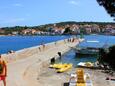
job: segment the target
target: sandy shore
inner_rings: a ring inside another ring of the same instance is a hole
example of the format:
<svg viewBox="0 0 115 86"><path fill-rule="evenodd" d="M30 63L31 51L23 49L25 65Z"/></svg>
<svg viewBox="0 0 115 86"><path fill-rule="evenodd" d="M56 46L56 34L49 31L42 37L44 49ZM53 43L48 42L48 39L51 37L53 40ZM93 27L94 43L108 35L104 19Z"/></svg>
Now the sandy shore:
<svg viewBox="0 0 115 86"><path fill-rule="evenodd" d="M61 73L56 73L55 69L46 68L46 70L45 70L37 77L37 81L39 84L37 85L42 86L68 86L67 83L69 82L70 76L71 73L75 73L77 68L74 68L68 71L69 72ZM91 75L92 83L93 81L93 86L115 86L115 81L107 80L106 81L106 77L108 77L109 76L110 78L110 75L102 72L102 70L88 69L86 68L84 69L85 73L89 73ZM111 77L114 77L115 79L115 74Z"/></svg>

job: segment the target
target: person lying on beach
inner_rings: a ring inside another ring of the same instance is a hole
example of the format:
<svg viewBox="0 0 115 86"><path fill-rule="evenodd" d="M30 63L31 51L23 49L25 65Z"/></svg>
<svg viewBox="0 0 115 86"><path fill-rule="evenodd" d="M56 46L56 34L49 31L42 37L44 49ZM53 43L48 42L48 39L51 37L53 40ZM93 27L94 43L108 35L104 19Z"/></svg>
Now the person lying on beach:
<svg viewBox="0 0 115 86"><path fill-rule="evenodd" d="M106 77L106 80L110 80L115 81L115 78Z"/></svg>
<svg viewBox="0 0 115 86"><path fill-rule="evenodd" d="M0 57L0 81L3 81L4 86L6 86L6 82L7 70L7 66L5 60L3 60L1 54ZM0 84L0 86L1 86L1 85Z"/></svg>

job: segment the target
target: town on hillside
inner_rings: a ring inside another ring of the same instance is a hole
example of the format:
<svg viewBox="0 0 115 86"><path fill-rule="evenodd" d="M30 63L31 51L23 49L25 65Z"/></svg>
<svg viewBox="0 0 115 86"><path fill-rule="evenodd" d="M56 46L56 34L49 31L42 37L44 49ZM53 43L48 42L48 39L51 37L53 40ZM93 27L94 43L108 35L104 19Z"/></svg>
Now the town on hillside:
<svg viewBox="0 0 115 86"><path fill-rule="evenodd" d="M22 26L6 27L1 27L0 30L0 35L12 35L10 36L19 35L66 35L71 34L76 35L81 33L86 34L98 34L111 35L115 35L115 23L95 22L59 22L61 23L50 24L35 26L30 27L26 26Z"/></svg>

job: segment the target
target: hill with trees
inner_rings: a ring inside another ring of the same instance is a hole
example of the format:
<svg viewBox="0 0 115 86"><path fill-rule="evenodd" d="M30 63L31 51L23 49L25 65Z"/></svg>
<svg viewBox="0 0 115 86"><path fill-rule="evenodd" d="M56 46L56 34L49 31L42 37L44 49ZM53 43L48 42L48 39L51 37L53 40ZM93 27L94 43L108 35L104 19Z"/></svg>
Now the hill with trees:
<svg viewBox="0 0 115 86"><path fill-rule="evenodd" d="M22 31L28 29L33 29L38 31L49 32L50 32L53 27L53 29L60 28L66 29L65 33L66 31L67 33L67 29L68 27L68 31L70 27L71 29L72 25L77 25L80 29L82 26L82 30L83 29L85 25L91 25L89 26L94 25L100 26L99 27L102 32L102 29L104 29L106 25L110 25L115 27L115 23L113 22L78 22L72 21L68 21L66 22L62 22L49 24L34 26L20 26L8 27L4 27L0 28L0 33L1 35L5 35L12 34L12 32L18 32L20 36L21 33L22 35ZM68 32L68 33L72 33L70 32Z"/></svg>

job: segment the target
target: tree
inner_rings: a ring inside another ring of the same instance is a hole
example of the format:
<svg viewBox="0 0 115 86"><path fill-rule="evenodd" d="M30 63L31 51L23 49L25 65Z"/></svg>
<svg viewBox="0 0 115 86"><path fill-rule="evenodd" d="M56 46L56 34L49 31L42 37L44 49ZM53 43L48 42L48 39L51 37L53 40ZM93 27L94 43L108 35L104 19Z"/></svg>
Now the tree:
<svg viewBox="0 0 115 86"><path fill-rule="evenodd" d="M113 47L112 45L109 49L108 57L107 61L114 69L115 67L115 44Z"/></svg>
<svg viewBox="0 0 115 86"><path fill-rule="evenodd" d="M70 34L71 32L70 27L66 27L68 28L65 28L64 34Z"/></svg>
<svg viewBox="0 0 115 86"><path fill-rule="evenodd" d="M115 0L97 0L97 2L98 2L100 6L102 6L106 9L107 13L109 13L111 17L114 17L115 19Z"/></svg>
<svg viewBox="0 0 115 86"><path fill-rule="evenodd" d="M102 63L106 62L107 54L103 48L100 48L99 51L99 56L97 60L100 62L98 63Z"/></svg>
<svg viewBox="0 0 115 86"><path fill-rule="evenodd" d="M108 63L111 67L115 69L115 53L114 55L115 51L115 45L110 47L109 48L109 52L107 52L103 49L100 49L98 61L101 63L105 63L104 62Z"/></svg>

